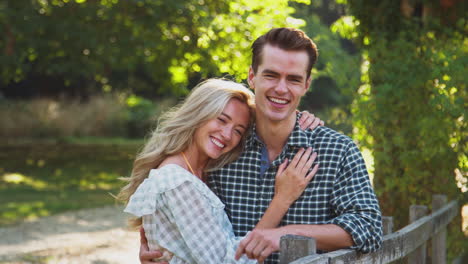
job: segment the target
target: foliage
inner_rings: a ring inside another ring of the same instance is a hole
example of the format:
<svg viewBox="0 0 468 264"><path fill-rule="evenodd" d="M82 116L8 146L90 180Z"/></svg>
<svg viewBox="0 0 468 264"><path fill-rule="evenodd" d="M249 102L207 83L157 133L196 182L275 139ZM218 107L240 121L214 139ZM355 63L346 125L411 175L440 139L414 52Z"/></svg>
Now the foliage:
<svg viewBox="0 0 468 264"><path fill-rule="evenodd" d="M314 115L319 117L322 120L324 120L326 126L335 130L343 134L352 136L353 130L353 125L351 113L347 112L349 105L340 105L333 107L326 107L322 109L313 112ZM367 160L366 161L366 165L368 165Z"/></svg>
<svg viewBox="0 0 468 264"><path fill-rule="evenodd" d="M30 219L70 210L99 207L114 204L114 199L109 193L116 194L122 185L118 178L127 175L130 171L133 158L140 144L115 144L111 145L105 144L42 144L37 142L33 144L9 145L0 144L0 226L16 223L26 219Z"/></svg>
<svg viewBox="0 0 468 264"><path fill-rule="evenodd" d="M144 137L156 124L157 116L165 109L173 104L175 100L167 99L159 100L154 102L149 100L134 96L127 97L108 94L101 96L93 96L86 101L74 100L63 100L41 99L18 101L4 100L0 107L0 136L7 139L26 138L58 138L63 140L69 137L105 136L110 137Z"/></svg>
<svg viewBox="0 0 468 264"><path fill-rule="evenodd" d="M384 214L394 216L398 227L406 225L408 217L407 208L412 204L430 204L431 195L435 193L447 194L450 199L459 199L462 203L467 202L466 181L468 167L466 153L468 154L466 112L467 107L466 72L468 65L468 54L467 22L460 13L464 1L385 1L347 0L353 17L345 17L333 26L349 37L354 37L364 48L364 57L361 79L362 83L353 108L355 116L356 136L360 142L373 150L375 166L374 183L381 202L381 206ZM458 246L450 247L459 253L462 244L459 231L450 240ZM455 171L463 181L456 183ZM456 223L451 229L459 229L460 225ZM443 6L448 2L452 2L453 6Z"/></svg>
<svg viewBox="0 0 468 264"><path fill-rule="evenodd" d="M174 101L170 99L163 100L159 100L155 102L138 96L133 95L128 97L125 101L125 110L125 118L127 130L126 136L133 138L140 138L146 135L150 129L156 127L157 118L162 111L170 106Z"/></svg>
<svg viewBox="0 0 468 264"><path fill-rule="evenodd" d="M305 97L302 101L302 106L309 109L317 109L327 107L342 106L346 112L349 112L349 106L353 95L356 91L359 85L359 67L360 59L358 54L352 54L344 48L342 40L338 34L332 32L321 20L318 14L313 10L319 5L315 2L308 6L301 4L297 6L296 16L303 19L306 23L304 30L308 35L316 43L319 50L319 59L312 72L313 81L310 92Z"/></svg>
<svg viewBox="0 0 468 264"><path fill-rule="evenodd" d="M0 106L0 124L1 122L0 134L3 138L20 137L32 137L39 138L50 137L83 136L89 135L100 136L109 135L109 136L122 134L125 123L123 123L121 117L123 110L122 105L117 103L119 98L112 96L97 96L92 98L85 103L77 100L70 100L62 101L47 99L38 99L27 101L13 101L5 100Z"/></svg>
<svg viewBox="0 0 468 264"><path fill-rule="evenodd" d="M398 210L403 204L429 204L431 194L438 193L450 194L451 198L455 198L459 192L456 187L454 171L458 166L458 159L463 157L466 149L462 140L468 130L464 121L466 89L463 79L464 69L468 64L456 48L455 41L440 43L433 39L426 40L433 48L427 49L403 37L390 43L380 43L381 47L374 46L369 52L369 69L364 79L368 78L369 83L364 83L360 90L359 97L354 108L361 142L365 142L374 149L376 163L375 185L382 199L388 201L383 206L387 214L397 216L399 220L407 219L406 214ZM460 59L452 59L457 55ZM401 194L395 197L395 193Z"/></svg>
<svg viewBox="0 0 468 264"><path fill-rule="evenodd" d="M307 34L317 45L319 52L319 58L313 70L313 75L314 79L329 78L338 90L331 93L333 97L349 97L347 98L335 98L337 105L349 101L359 85L359 77L360 73L359 69L360 61L359 54L353 54L354 48L352 44L341 38L339 34L330 30L329 26L324 22L333 22L336 16L338 19L339 6L333 6L331 1L313 1L310 5L296 4L296 11L294 15L304 20L306 24L303 29ZM324 10L324 8L330 8L330 10ZM324 14L327 11L328 15Z"/></svg>
<svg viewBox="0 0 468 264"><path fill-rule="evenodd" d="M294 16L302 19L307 23L303 28L307 35L311 37L317 45L319 50L319 57L317 62L313 69L311 87L307 93L301 101L300 109L307 110L313 113L325 121L327 126L348 135L352 134L351 104L353 96L356 92L359 86L360 66L360 55L355 53L355 49L352 43L341 38L337 33L330 30L329 25L339 18L343 10L342 6L338 5L332 1L312 1L309 5L297 3L291 5L296 9Z"/></svg>
<svg viewBox="0 0 468 264"><path fill-rule="evenodd" d="M77 0L19 0L0 2L0 27L3 32L0 43L0 62L1 66L0 75L4 85L6 85L36 76L41 76L60 79L64 86L59 88L66 94L67 86L91 87L83 93L129 88L134 92L141 95L172 94L180 95L186 93L186 87L190 80L198 82L200 78L214 75L219 76L228 72L240 80L246 77L248 61L249 47L254 38L274 26L298 26L304 22L290 17L294 8L288 7L288 0L265 0L261 1L239 0L232 1L202 0L128 0L124 1L112 0L93 1ZM295 0L299 2L309 2L302 0Z"/></svg>

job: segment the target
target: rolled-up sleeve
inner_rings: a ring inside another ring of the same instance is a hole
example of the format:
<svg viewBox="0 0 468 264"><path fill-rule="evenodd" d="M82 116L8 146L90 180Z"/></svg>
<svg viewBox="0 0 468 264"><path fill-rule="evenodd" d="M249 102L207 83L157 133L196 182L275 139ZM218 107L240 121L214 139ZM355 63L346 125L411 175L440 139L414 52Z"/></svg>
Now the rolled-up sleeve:
<svg viewBox="0 0 468 264"><path fill-rule="evenodd" d="M342 160L340 170L335 180L331 202L337 216L330 222L341 227L351 235L354 242L353 248L365 253L374 251L381 247L382 239L382 218L377 198L373 190L363 158L355 143L351 142L348 146L346 153Z"/></svg>
<svg viewBox="0 0 468 264"><path fill-rule="evenodd" d="M253 260L250 260L243 256L240 261L235 261L234 254L240 240L234 237L231 226L229 233L215 217L212 206L203 196L190 182L186 182L176 188L165 193L164 197L170 210L176 225L187 247L186 250L193 259L186 262L205 263L257 263ZM223 207L214 210L223 210Z"/></svg>

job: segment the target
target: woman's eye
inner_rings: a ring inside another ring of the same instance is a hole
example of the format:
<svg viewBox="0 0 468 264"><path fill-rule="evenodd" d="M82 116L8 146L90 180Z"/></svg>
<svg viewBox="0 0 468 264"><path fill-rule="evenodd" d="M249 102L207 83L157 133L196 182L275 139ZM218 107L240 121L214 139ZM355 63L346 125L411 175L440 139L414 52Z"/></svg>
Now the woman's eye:
<svg viewBox="0 0 468 264"><path fill-rule="evenodd" d="M217 118L220 122L225 123L227 122L222 118L219 117Z"/></svg>
<svg viewBox="0 0 468 264"><path fill-rule="evenodd" d="M242 136L242 131L241 131L237 129L235 131L238 135Z"/></svg>

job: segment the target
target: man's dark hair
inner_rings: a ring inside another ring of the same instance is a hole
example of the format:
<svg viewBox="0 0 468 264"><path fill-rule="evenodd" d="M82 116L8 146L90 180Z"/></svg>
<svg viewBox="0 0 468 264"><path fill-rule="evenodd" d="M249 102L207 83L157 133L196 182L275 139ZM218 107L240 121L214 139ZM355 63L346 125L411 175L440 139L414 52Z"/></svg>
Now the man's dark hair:
<svg viewBox="0 0 468 264"><path fill-rule="evenodd" d="M308 55L309 59L309 63L307 69L307 78L310 76L313 65L315 64L318 56L318 51L316 46L314 42L302 31L298 29L292 28L274 28L265 34L256 39L252 45L252 63L251 65L255 74L256 74L258 67L262 62L262 57L263 49L266 44L288 51L306 51Z"/></svg>

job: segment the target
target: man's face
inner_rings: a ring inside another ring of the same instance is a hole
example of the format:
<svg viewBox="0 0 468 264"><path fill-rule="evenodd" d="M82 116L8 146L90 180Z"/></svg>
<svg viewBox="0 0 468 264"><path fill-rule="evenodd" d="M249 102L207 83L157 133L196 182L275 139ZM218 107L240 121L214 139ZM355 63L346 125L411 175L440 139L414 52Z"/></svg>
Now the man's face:
<svg viewBox="0 0 468 264"><path fill-rule="evenodd" d="M249 70L249 75L248 79L250 87L255 90L256 115L257 119L262 118L270 121L277 122L285 120L295 119L295 113L301 98L306 92L310 84L310 78L307 78L306 70L308 65L308 56L306 51L288 51L266 44L263 49L262 61L257 70L256 75L253 71L252 66Z"/></svg>

